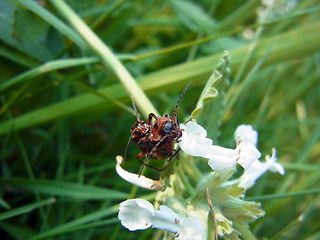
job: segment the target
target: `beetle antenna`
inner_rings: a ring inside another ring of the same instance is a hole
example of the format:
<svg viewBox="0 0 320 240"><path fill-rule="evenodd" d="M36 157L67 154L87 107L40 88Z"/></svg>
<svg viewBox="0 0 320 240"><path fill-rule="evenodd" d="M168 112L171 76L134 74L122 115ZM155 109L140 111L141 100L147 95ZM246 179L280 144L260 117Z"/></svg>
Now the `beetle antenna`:
<svg viewBox="0 0 320 240"><path fill-rule="evenodd" d="M173 113L173 115L176 115L177 109L179 105L181 100L187 89L191 82L190 80L187 85L181 94L179 99L176 105L176 107Z"/></svg>
<svg viewBox="0 0 320 240"><path fill-rule="evenodd" d="M130 99L131 97L132 105L133 107L138 121L140 121L140 116L135 103L132 97L131 93L129 93Z"/></svg>
<svg viewBox="0 0 320 240"><path fill-rule="evenodd" d="M124 157L122 163L124 163L125 159L126 161L128 147L132 140L132 135L130 135L130 137L126 146L125 151Z"/></svg>
<svg viewBox="0 0 320 240"><path fill-rule="evenodd" d="M140 116L134 101L132 101L132 104L134 108L136 115L136 116L139 122L140 120Z"/></svg>

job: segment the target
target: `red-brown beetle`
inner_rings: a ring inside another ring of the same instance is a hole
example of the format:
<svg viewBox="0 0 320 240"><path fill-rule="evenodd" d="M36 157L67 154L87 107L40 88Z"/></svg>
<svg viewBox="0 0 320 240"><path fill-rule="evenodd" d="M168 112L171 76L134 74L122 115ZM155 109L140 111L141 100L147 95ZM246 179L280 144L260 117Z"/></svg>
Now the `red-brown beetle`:
<svg viewBox="0 0 320 240"><path fill-rule="evenodd" d="M143 163L142 167L140 171L139 176L140 176L144 166L146 166L160 171L163 170L146 164L148 159L163 159L169 157L169 161L170 160L177 155L181 148L174 150L174 143L179 141L179 139L182 135L182 131L179 126L179 121L176 112L182 97L184 94L190 83L190 81L182 93L176 105L175 111L173 113L171 117L167 113L159 117L152 113L149 114L147 122L141 121L137 113L137 115L138 120L134 125L131 130L131 136L127 145L128 146L131 141L135 142L141 150L137 157L139 161ZM140 159L146 157L145 161L143 162ZM137 112L135 105L133 104L136 111Z"/></svg>

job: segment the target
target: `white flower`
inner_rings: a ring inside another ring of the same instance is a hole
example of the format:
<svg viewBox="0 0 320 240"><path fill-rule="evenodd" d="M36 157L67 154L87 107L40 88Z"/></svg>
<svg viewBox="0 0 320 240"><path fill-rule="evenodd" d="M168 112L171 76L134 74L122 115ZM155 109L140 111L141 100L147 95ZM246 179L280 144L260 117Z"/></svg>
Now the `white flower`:
<svg viewBox="0 0 320 240"><path fill-rule="evenodd" d="M236 130L234 136L236 143L236 148L234 149L226 148L214 145L212 145L212 139L206 138L207 134L206 130L202 126L190 121L186 125L182 124L180 126L183 131L183 133L179 143L180 148L189 155L198 156L209 159L208 164L213 170L225 173L232 171L236 166L237 163L242 166L245 170L241 177L239 186L246 189L252 186L261 175L268 170L275 172L278 172L283 175L285 171L281 164L277 163L276 153L274 148L271 158L270 156L266 156L266 162L264 163L260 162L261 153L256 147L258 139L258 133L253 129L251 125L240 125Z"/></svg>
<svg viewBox="0 0 320 240"><path fill-rule="evenodd" d="M258 138L258 134L257 131L253 130L252 126L251 125L241 124L243 125L239 125L235 131L234 135L234 139L237 144L239 141L244 142L242 141L247 142L251 144L256 147L257 145Z"/></svg>
<svg viewBox="0 0 320 240"><path fill-rule="evenodd" d="M277 158L276 157L276 151L273 147L272 151L272 155L271 158L268 154L265 158L266 160L267 161L263 163L258 160L258 159L251 164L250 168L246 169L245 170L243 174L240 178L239 188L240 187L247 189L251 187L260 176L268 170L272 171L273 172L278 172L282 175L284 175L285 171L282 165L278 163L276 163Z"/></svg>
<svg viewBox="0 0 320 240"><path fill-rule="evenodd" d="M118 217L122 225L131 231L142 230L152 227L160 229L167 230L178 234L178 239L183 240L201 240L205 239L206 234L204 226L200 218L194 216L188 217L184 217L177 214L168 207L164 205L160 206L159 210L154 209L151 203L143 199L132 199L122 202L120 205Z"/></svg>
<svg viewBox="0 0 320 240"><path fill-rule="evenodd" d="M212 144L212 139L206 138L207 134L206 130L201 126L195 123L190 121L186 125L180 124L181 129L183 129L183 133L179 143L180 148L185 152L190 155L195 156L200 156L209 159L208 165L214 170L223 171L227 171L232 170L238 162L242 167L247 168L256 160L261 156L261 154L254 144L256 144L257 133L249 127L244 125L236 131L237 139L237 145L236 149L231 149L218 146Z"/></svg>
<svg viewBox="0 0 320 240"><path fill-rule="evenodd" d="M210 152L207 153L204 157L209 159L208 163L212 170L216 170L220 171L223 170L228 171L235 167L237 163L244 168L249 168L252 163L259 158L260 158L261 154L258 149L251 144L247 142L241 142L235 149L231 149L217 146L213 145Z"/></svg>

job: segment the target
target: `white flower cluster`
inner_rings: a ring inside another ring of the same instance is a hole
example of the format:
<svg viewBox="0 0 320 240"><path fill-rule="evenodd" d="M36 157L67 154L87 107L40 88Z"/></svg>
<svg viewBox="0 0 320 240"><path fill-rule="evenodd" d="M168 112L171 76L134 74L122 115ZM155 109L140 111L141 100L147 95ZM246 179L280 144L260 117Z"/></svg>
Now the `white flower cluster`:
<svg viewBox="0 0 320 240"><path fill-rule="evenodd" d="M246 189L252 186L261 175L269 169L274 172L278 171L282 176L285 172L284 168L278 163L276 163L276 152L274 148L272 156L266 156L266 162L262 163L259 159L261 155L260 151L256 148L258 137L258 133L249 125L241 125L236 129L235 134L236 148L234 149L225 148L220 146L213 145L213 140L206 138L207 132L203 127L196 123L190 121L186 124L180 124L180 128L184 131L179 143L180 148L189 155L198 156L209 159L208 163L212 170L223 172L229 172L236 167L237 163L245 169L244 174L241 176L239 186Z"/></svg>
<svg viewBox="0 0 320 240"><path fill-rule="evenodd" d="M244 173L239 180L239 187L246 189L252 186L261 175L268 170L279 173L283 175L285 171L281 164L275 162L277 161L275 148L272 151L272 156L267 155L265 163L260 161L261 153L256 147L258 139L258 133L249 125L242 125L237 128L234 135L236 145L236 149L231 149L213 145L213 141L207 137L207 132L202 126L190 121L185 124L180 124L183 133L179 143L180 148L187 154L197 157L201 157L209 159L208 163L212 170L227 173L234 170L237 164L241 165L244 169ZM143 199L132 199L121 202L118 217L122 225L131 231L148 229L150 227L166 230L176 233L174 237L180 240L201 240L206 239L206 229L204 225L205 220L196 216L185 216L179 215L165 205L160 206L159 210L156 210L151 203ZM116 169L119 175L125 180L138 186L152 190L164 190L163 183L141 176L127 172L121 166L122 158L118 155Z"/></svg>

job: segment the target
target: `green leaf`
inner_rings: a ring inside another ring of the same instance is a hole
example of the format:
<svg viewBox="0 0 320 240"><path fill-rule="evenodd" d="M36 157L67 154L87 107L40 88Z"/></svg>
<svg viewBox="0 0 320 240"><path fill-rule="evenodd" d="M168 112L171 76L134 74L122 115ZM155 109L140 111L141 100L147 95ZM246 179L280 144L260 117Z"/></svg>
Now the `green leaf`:
<svg viewBox="0 0 320 240"><path fill-rule="evenodd" d="M66 36L74 42L82 49L87 49L87 45L83 39L73 30L67 25L57 17L50 12L35 1L13 0L11 1L15 3L15 4L19 6L21 5L25 8L29 10L41 18L40 21L44 20L45 21L50 25L54 27L54 28L62 34ZM49 37L48 41L53 39L51 39ZM56 44L58 43L57 41Z"/></svg>
<svg viewBox="0 0 320 240"><path fill-rule="evenodd" d="M45 39L50 27L47 23L43 21L37 16L31 12L21 8L18 8L15 12L15 23L13 29L13 33L17 38L23 42L37 42L40 40Z"/></svg>
<svg viewBox="0 0 320 240"><path fill-rule="evenodd" d="M14 5L7 1L0 1L0 39L5 42L8 43L10 43L10 39L11 41L15 41L15 39L11 36L12 26L14 19L14 12L16 8Z"/></svg>
<svg viewBox="0 0 320 240"><path fill-rule="evenodd" d="M12 185L12 187L16 187L20 188L34 192L48 194L56 196L62 196L74 198L79 199L97 199L101 200L114 199L124 199L128 197L128 194L115 190L99 187L88 185L58 181L42 180L15 179L0 179L0 182Z"/></svg>
<svg viewBox="0 0 320 240"><path fill-rule="evenodd" d="M219 72L215 70L207 82L204 88L196 105L196 107L191 114L192 118L197 119L202 110L204 110L204 104L207 103L211 102L213 99L218 97L218 93L217 89L213 87L217 82L221 80L222 76Z"/></svg>
<svg viewBox="0 0 320 240"><path fill-rule="evenodd" d="M25 9L17 7L11 3L6 1L1 1L0 6L0 18L5 21L0 20L0 39L8 45L22 52L35 59L42 61L52 59L57 53L61 51L64 46L61 36L62 35L52 34L52 30L50 30L50 26L40 18L33 13ZM50 42L55 42L55 48L50 47ZM32 1L24 1L27 2L34 2ZM33 3L37 6L39 4Z"/></svg>
<svg viewBox="0 0 320 240"><path fill-rule="evenodd" d="M225 106L224 100L225 92L229 84L227 78L230 72L229 67L229 53L225 52L218 65L209 79L206 84L202 92L198 101L195 110L191 113L192 118L196 119L198 123L204 127L207 131L210 138L215 139L218 134L218 130L222 120L223 112L224 104ZM213 116L210 118L207 116Z"/></svg>

